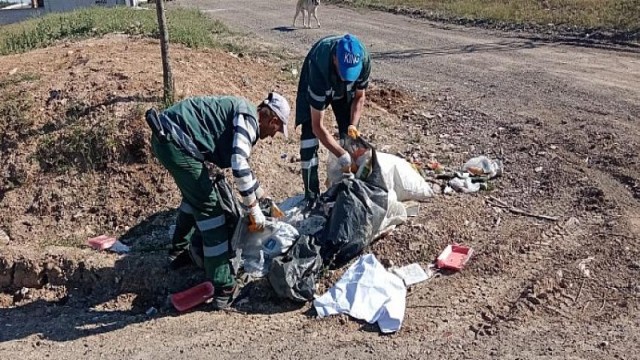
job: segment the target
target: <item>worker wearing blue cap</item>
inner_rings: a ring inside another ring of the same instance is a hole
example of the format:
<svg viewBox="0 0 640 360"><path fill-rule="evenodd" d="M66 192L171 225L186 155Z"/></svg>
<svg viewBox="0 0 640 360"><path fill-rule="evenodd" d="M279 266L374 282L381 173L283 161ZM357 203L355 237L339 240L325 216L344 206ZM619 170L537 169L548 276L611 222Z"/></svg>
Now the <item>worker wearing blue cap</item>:
<svg viewBox="0 0 640 360"><path fill-rule="evenodd" d="M318 164L317 152L320 142L338 158L340 166L346 169L351 165L350 155L338 143L323 123L326 108L330 105L336 118L341 140L349 133L357 133L357 128L364 105L365 97L365 90L368 86L370 70L370 56L363 44L353 35L347 34L343 36L328 36L318 41L307 54L301 72L296 101L296 126L302 125L300 152L305 193L305 198L312 203L316 200L319 193Z"/></svg>

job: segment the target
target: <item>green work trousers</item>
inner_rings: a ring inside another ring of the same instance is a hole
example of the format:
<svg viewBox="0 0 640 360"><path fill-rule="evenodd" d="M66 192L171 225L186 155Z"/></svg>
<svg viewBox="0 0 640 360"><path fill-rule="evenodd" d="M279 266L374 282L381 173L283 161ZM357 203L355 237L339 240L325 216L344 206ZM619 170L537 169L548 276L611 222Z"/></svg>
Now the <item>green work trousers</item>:
<svg viewBox="0 0 640 360"><path fill-rule="evenodd" d="M316 199L320 192L320 186L318 174L318 156L319 142L315 134L313 133L311 119L301 124L301 132L300 155L303 181L306 199ZM340 137L341 139L345 137L351 120L351 102L342 99L332 102L331 107L334 113L338 126Z"/></svg>
<svg viewBox="0 0 640 360"><path fill-rule="evenodd" d="M172 240L174 247L185 247L192 236L201 236L203 241L204 267L207 278L218 288L229 288L235 286L235 280L232 275L228 252L228 232L225 223L225 216L216 192L214 188L206 167L203 163L182 152L173 142L153 136L151 141L153 153L160 162L171 174L182 195L182 201L178 213L175 233Z"/></svg>

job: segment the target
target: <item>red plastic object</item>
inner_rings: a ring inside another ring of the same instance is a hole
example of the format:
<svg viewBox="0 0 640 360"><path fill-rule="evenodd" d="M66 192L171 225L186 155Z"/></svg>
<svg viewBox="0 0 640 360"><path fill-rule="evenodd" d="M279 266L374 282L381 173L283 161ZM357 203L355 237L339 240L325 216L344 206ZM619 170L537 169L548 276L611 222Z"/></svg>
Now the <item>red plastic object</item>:
<svg viewBox="0 0 640 360"><path fill-rule="evenodd" d="M443 269L447 269L454 270L458 271L462 269L473 254L473 250L469 247L456 244L448 245L442 253L438 256L436 264L438 268Z"/></svg>
<svg viewBox="0 0 640 360"><path fill-rule="evenodd" d="M207 281L181 292L171 295L170 300L173 306L180 312L186 311L194 307L203 303L213 296L214 292L214 287L211 282Z"/></svg>
<svg viewBox="0 0 640 360"><path fill-rule="evenodd" d="M113 246L116 241L116 237L110 237L106 235L102 235L100 236L88 239L87 242L88 245L97 250L103 250L108 249Z"/></svg>

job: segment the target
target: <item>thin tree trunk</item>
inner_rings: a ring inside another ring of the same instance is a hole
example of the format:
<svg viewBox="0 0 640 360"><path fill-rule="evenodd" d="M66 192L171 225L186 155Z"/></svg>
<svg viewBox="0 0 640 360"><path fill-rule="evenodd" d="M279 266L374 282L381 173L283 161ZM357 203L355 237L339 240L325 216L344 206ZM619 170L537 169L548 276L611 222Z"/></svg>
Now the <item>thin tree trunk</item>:
<svg viewBox="0 0 640 360"><path fill-rule="evenodd" d="M164 8L164 0L156 0L156 6L159 29L160 34L161 52L163 67L164 93L164 102L166 107L174 103L173 83L172 74L169 56L169 36L166 22L166 18Z"/></svg>

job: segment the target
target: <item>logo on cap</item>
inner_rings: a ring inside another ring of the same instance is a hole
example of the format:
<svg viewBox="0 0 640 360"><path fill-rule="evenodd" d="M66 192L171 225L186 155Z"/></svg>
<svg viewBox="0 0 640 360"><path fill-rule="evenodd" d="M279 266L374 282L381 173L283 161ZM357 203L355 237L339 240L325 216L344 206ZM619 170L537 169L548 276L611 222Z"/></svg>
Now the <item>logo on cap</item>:
<svg viewBox="0 0 640 360"><path fill-rule="evenodd" d="M345 53L344 56L343 63L349 64L352 65L358 64L360 61L360 56L359 54L349 53Z"/></svg>

